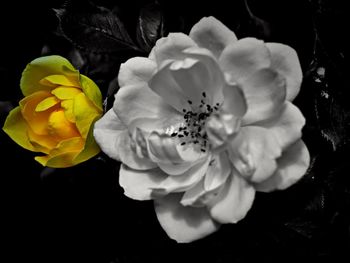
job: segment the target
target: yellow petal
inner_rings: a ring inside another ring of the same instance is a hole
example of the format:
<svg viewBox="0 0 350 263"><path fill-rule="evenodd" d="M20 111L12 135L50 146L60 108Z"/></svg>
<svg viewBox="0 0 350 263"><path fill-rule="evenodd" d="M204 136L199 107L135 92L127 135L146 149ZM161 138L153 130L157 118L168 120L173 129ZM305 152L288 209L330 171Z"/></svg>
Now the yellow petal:
<svg viewBox="0 0 350 263"><path fill-rule="evenodd" d="M102 112L103 111L102 106L102 96L99 88L91 79L86 76L82 75L80 75L80 77L81 87L87 98L93 102L93 103L96 107L98 109Z"/></svg>
<svg viewBox="0 0 350 263"><path fill-rule="evenodd" d="M78 82L79 77L79 73L71 64L68 60L60 56L52 55L54 56L47 56L38 58L29 63L24 70L21 77L20 85L23 95L27 96L37 91L42 90L51 91L52 87L40 84L40 80L50 75L65 75L70 79Z"/></svg>
<svg viewBox="0 0 350 263"><path fill-rule="evenodd" d="M52 96L43 100L36 106L35 111L38 112L44 111L54 106L60 102L56 97Z"/></svg>
<svg viewBox="0 0 350 263"><path fill-rule="evenodd" d="M35 148L39 151L47 154L54 148L55 148L58 142L57 137L48 135L41 135L35 134L29 127L27 133L30 141Z"/></svg>
<svg viewBox="0 0 350 263"><path fill-rule="evenodd" d="M34 159L45 166L56 168L63 168L72 166L76 164L74 160L79 153L81 152L84 145L84 140L80 137L71 138L66 140L61 141L47 156L38 156Z"/></svg>
<svg viewBox="0 0 350 263"><path fill-rule="evenodd" d="M80 85L77 78L70 78L64 75L49 75L40 80L40 84L47 86L54 87L59 86L78 87L80 87Z"/></svg>
<svg viewBox="0 0 350 263"><path fill-rule="evenodd" d="M22 109L22 113L23 117L27 122L34 132L40 135L47 135L48 133L47 127L48 117L49 119L50 114L55 108L56 107L51 107L51 108L45 111L37 112L35 110L38 104L45 99L51 96L51 94L45 91L38 91L25 98L20 101L20 105Z"/></svg>
<svg viewBox="0 0 350 263"><path fill-rule="evenodd" d="M98 109L95 106L83 93L77 95L74 99L74 104L73 108L76 121L76 125L81 134L83 138L86 138L87 136L93 121L98 117L102 116L102 112Z"/></svg>
<svg viewBox="0 0 350 263"><path fill-rule="evenodd" d="M64 110L65 116L67 120L73 123L75 123L75 118L73 110L74 103L72 99L68 100L65 100L61 102L61 106Z"/></svg>
<svg viewBox="0 0 350 263"><path fill-rule="evenodd" d="M20 106L18 106L11 111L7 117L5 123L3 127L4 132L8 134L10 138L16 142L19 145L24 148L32 151L36 151L35 147L31 144L29 139L27 135L28 126L25 120L22 115Z"/></svg>
<svg viewBox="0 0 350 263"><path fill-rule="evenodd" d="M70 87L60 86L51 91L51 93L57 97L57 98L61 100L72 99L77 95L82 92L81 90L73 87Z"/></svg>
<svg viewBox="0 0 350 263"><path fill-rule="evenodd" d="M88 134L86 140L85 145L83 150L74 160L75 163L80 163L85 161L91 158L96 155L100 152L100 149L95 140L93 134L93 129L94 125L93 125L98 118L96 118L91 126Z"/></svg>
<svg viewBox="0 0 350 263"><path fill-rule="evenodd" d="M73 163L74 158L80 153L77 151L75 151L71 152L66 152L53 157L47 156L38 156L34 159L44 166L55 168L65 168L70 167L75 165L74 161Z"/></svg>
<svg viewBox="0 0 350 263"><path fill-rule="evenodd" d="M48 122L48 128L50 135L57 136L58 136L64 139L80 136L80 135L75 125L67 120L65 117L64 111L61 109L62 110L57 110L51 113Z"/></svg>

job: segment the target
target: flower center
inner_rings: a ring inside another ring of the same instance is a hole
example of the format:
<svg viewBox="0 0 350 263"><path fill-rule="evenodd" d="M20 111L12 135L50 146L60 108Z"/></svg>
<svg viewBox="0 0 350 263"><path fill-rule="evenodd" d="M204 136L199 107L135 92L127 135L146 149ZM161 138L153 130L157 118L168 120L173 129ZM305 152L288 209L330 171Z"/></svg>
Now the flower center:
<svg viewBox="0 0 350 263"><path fill-rule="evenodd" d="M180 139L180 145L184 146L190 144L198 145L198 147L202 152L206 152L208 147L208 136L205 129L205 125L207 120L211 115L219 110L220 103L216 103L215 105L211 105L205 102L206 100L206 94L207 93L203 92L201 102L198 106L196 112L194 109L192 100L187 100L193 110L183 109L184 117L183 115L184 121L180 125L179 130L172 130L170 134L172 137L176 137Z"/></svg>

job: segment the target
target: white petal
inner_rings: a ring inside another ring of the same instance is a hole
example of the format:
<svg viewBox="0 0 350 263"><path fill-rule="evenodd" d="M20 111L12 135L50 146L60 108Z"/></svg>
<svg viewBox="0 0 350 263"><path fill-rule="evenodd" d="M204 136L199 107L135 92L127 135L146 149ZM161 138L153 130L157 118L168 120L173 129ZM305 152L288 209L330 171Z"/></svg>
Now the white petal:
<svg viewBox="0 0 350 263"><path fill-rule="evenodd" d="M251 182L260 182L271 176L275 171L277 167L276 159L281 156L281 147L272 132L264 128L253 126L243 127L237 136L233 139L229 148L230 158L231 161L242 176L242 177Z"/></svg>
<svg viewBox="0 0 350 263"><path fill-rule="evenodd" d="M177 139L176 139L172 137L167 134L161 134L157 132L152 132L148 138L150 153L154 156L156 160L160 162L171 163L181 163L184 161L179 154L179 153L176 146L178 143Z"/></svg>
<svg viewBox="0 0 350 263"><path fill-rule="evenodd" d="M219 154L215 155L214 155L210 162L207 172L205 176L204 187L206 191L210 191L219 187L226 182L226 181L228 177L231 172L231 165L228 158L227 153L224 151Z"/></svg>
<svg viewBox="0 0 350 263"><path fill-rule="evenodd" d="M206 208L202 208L186 207L181 205L180 202L181 195L176 195L172 194L158 200L155 200L155 209L159 222L169 237L181 243L190 242L204 237L214 232L219 228L219 224L218 224L212 220Z"/></svg>
<svg viewBox="0 0 350 263"><path fill-rule="evenodd" d="M211 202L221 190L231 172L231 166L226 153L221 151L220 155L216 155L211 159L210 164L206 173L205 177L193 187L186 191L181 200L181 204L186 206L188 205L200 207L201 206L205 206Z"/></svg>
<svg viewBox="0 0 350 263"><path fill-rule="evenodd" d="M283 153L282 157L278 159L278 167L275 173L271 177L255 186L257 191L268 192L275 190L282 190L287 188L296 183L306 172L309 166L310 162L310 156L307 148L301 139L292 145Z"/></svg>
<svg viewBox="0 0 350 263"><path fill-rule="evenodd" d="M223 89L224 99L225 97L224 102L222 107L224 112L226 112L232 114L237 117L241 117L245 115L247 111L247 104L245 96L243 90L235 83L227 83Z"/></svg>
<svg viewBox="0 0 350 263"><path fill-rule="evenodd" d="M271 55L272 63L271 67L274 69L286 78L287 86L287 100L292 101L296 97L299 92L302 79L302 71L298 57L296 51L292 48L286 45L278 43L266 43L267 48L270 50Z"/></svg>
<svg viewBox="0 0 350 263"><path fill-rule="evenodd" d="M219 21L213 17L204 17L196 24L192 28L189 35L200 47L206 48L210 50L216 57L219 57L223 49L228 45L237 41L237 38L233 32L223 24Z"/></svg>
<svg viewBox="0 0 350 263"><path fill-rule="evenodd" d="M175 192L181 192L186 191L191 188L199 182L204 176L208 168L210 157L202 160L198 160L191 168L181 175L168 176L165 180L154 189L155 193L164 194Z"/></svg>
<svg viewBox="0 0 350 263"><path fill-rule="evenodd" d="M201 58L198 54L195 58L186 58L185 60L173 62L170 67L171 73L174 79L187 99L192 101L192 107L199 108L202 99L207 104L212 106L216 103L220 103L223 101L222 88L224 85L224 77L217 63L213 59L208 56L201 55Z"/></svg>
<svg viewBox="0 0 350 263"><path fill-rule="evenodd" d="M297 107L287 100L284 105L279 114L269 120L262 122L257 125L268 129L273 132L282 147L282 149L286 149L288 147L293 143L299 139L300 139L302 135L301 130L305 123L305 118Z"/></svg>
<svg viewBox="0 0 350 263"><path fill-rule="evenodd" d="M159 96L169 105L170 105L179 112L183 112L183 109L190 110L192 106L188 102L183 92L173 77L170 70L171 63L165 65L153 76L149 82L149 86L151 90Z"/></svg>
<svg viewBox="0 0 350 263"><path fill-rule="evenodd" d="M149 58L157 62L158 67L162 67L164 62L170 59L170 60L183 59L184 57L182 51L187 48L192 47L197 45L190 37L182 33L171 33L166 37L164 37L158 40L157 41L155 46L152 50L150 54Z"/></svg>
<svg viewBox="0 0 350 263"><path fill-rule="evenodd" d="M227 46L223 51L220 57L219 62L224 72L228 74L231 81L235 82L242 78L245 78L257 71L264 68L269 68L271 64L270 54L268 50L263 41L258 40L254 38L245 38Z"/></svg>
<svg viewBox="0 0 350 263"><path fill-rule="evenodd" d="M284 104L286 95L285 80L281 75L274 71L269 69L263 69L256 72L246 79L242 80L239 84L243 91L247 102L248 108L247 113L243 117L243 124L241 125L246 125L265 120L273 117L279 114Z"/></svg>
<svg viewBox="0 0 350 263"><path fill-rule="evenodd" d="M207 95L206 101L214 105L216 103L220 103L224 100L222 90L225 84L225 80L224 75L217 60L210 51L204 48L192 47L183 51L186 55L192 58L196 59L206 66L208 73L208 78L210 85L207 82L203 87L204 91L208 94Z"/></svg>
<svg viewBox="0 0 350 263"><path fill-rule="evenodd" d="M123 164L120 168L119 177L119 182L120 186L124 188L124 194L130 198L137 200L148 200L152 199L152 189L162 182L167 176L166 174L159 169L154 169L146 170L142 171L133 169Z"/></svg>
<svg viewBox="0 0 350 263"><path fill-rule="evenodd" d="M147 119L167 120L171 118L179 117L179 113L165 102L145 84L139 83L141 84L126 86L119 90L115 96L115 100L113 108L116 113L120 119L128 128L135 120L140 119L149 118Z"/></svg>
<svg viewBox="0 0 350 263"><path fill-rule="evenodd" d="M213 218L217 221L221 223L236 223L245 217L247 213L250 209L253 203L255 195L255 191L253 186L240 176L237 171L233 171L230 176L224 187L218 195L210 206L210 213Z"/></svg>
<svg viewBox="0 0 350 263"><path fill-rule="evenodd" d="M118 76L118 81L119 85L121 88L128 85L137 84L141 82L148 82L151 77L155 71L157 66L155 62L147 58L141 57L133 57L128 60L124 63L121 64Z"/></svg>
<svg viewBox="0 0 350 263"><path fill-rule="evenodd" d="M124 137L124 133L127 132L126 126L121 123L119 119L114 112L113 109L111 109L103 115L104 116L94 123L94 137L96 141L100 147L102 151L110 157L116 160L120 160L120 155L118 145L115 144L120 136Z"/></svg>
<svg viewBox="0 0 350 263"><path fill-rule="evenodd" d="M241 124L241 119L236 117L233 115L222 112L221 114L212 114L206 122L205 129L211 145L212 151L219 151L226 147L227 145L232 139L239 131Z"/></svg>
<svg viewBox="0 0 350 263"><path fill-rule="evenodd" d="M100 147L102 151L110 157L114 159L122 162L135 169L148 169L156 167L156 164L146 158L141 158L132 150L130 137L128 131L124 125L119 119L112 109L111 109L99 120L95 123L94 130L94 136L96 141Z"/></svg>

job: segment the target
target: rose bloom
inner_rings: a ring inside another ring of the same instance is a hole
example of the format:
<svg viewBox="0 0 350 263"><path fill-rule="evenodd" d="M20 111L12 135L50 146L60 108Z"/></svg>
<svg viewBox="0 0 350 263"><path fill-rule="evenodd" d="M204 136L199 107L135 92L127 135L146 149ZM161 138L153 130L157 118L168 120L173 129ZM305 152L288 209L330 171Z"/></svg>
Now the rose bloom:
<svg viewBox="0 0 350 263"><path fill-rule="evenodd" d="M20 84L21 90L25 97L20 101L19 106L12 110L6 120L3 129L15 142L24 148L36 152L43 152L45 156L38 156L34 159L43 165L56 168L73 166L95 156L100 150L94 139L92 131L93 124L102 114L102 97L99 89L92 80L78 72L65 58L58 56L47 56L38 58L29 63L23 72Z"/></svg>
<svg viewBox="0 0 350 263"><path fill-rule="evenodd" d="M189 242L203 237L217 230L220 224L235 223L244 218L252 205L256 191L266 192L285 189L298 181L307 170L309 163L309 153L301 138L301 130L306 121L298 108L291 103L298 93L302 79L302 72L296 52L289 46L276 43L265 43L254 38L237 39L234 33L212 16L201 20L194 26L188 36L181 33L172 33L158 41L148 58L136 57L121 65L119 76L120 89L115 96L114 106L95 124L94 135L102 150L111 157L122 162L119 181L128 197L138 200L154 199L156 214L161 225L169 236L179 242Z"/></svg>

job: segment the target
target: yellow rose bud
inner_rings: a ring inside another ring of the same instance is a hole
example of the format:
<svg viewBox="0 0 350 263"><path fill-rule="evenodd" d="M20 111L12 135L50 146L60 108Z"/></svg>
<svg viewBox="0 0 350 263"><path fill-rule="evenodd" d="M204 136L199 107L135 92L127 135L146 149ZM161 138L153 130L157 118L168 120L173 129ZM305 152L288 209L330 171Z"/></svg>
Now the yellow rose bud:
<svg viewBox="0 0 350 263"><path fill-rule="evenodd" d="M36 156L35 160L45 166L57 168L69 167L87 160L97 154L100 150L95 141L92 132L94 122L102 116L102 97L99 88L92 80L78 72L66 58L58 56L47 56L38 58L29 63L23 72L20 84L21 90L25 97L20 101L19 106L12 110L9 114L4 125L3 130L18 144L24 148L36 152L43 152L44 156Z"/></svg>

